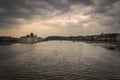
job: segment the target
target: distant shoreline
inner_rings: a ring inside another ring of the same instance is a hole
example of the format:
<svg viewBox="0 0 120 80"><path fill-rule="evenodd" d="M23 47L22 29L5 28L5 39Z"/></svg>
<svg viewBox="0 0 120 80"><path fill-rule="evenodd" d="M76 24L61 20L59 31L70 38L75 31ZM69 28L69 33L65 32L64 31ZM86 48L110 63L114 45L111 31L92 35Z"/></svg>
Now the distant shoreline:
<svg viewBox="0 0 120 80"><path fill-rule="evenodd" d="M50 41L69 41L76 42L80 42L91 43L89 44L95 43L100 44L98 43L107 44L111 44L116 45L119 49L120 47L120 42L113 42L101 41L78 41L66 40L47 40ZM0 42L0 45L9 45L18 43L23 44L30 44L32 43L27 43L15 42ZM47 42L45 41L40 41L43 42ZM40 42L35 42L38 43ZM32 44L34 44L33 42Z"/></svg>

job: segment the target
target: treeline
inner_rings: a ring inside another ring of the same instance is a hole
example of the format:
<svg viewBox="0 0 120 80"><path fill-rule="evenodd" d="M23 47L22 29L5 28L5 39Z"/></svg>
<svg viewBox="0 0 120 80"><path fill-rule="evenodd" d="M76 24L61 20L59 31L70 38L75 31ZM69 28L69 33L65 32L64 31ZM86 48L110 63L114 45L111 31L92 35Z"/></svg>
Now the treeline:
<svg viewBox="0 0 120 80"><path fill-rule="evenodd" d="M79 41L83 39L82 36L71 36L67 37L61 36L50 36L46 38L45 37L44 41L55 40L72 40Z"/></svg>
<svg viewBox="0 0 120 80"><path fill-rule="evenodd" d="M20 39L16 38L15 38L7 36L0 36L0 40L1 44L3 42L16 42Z"/></svg>

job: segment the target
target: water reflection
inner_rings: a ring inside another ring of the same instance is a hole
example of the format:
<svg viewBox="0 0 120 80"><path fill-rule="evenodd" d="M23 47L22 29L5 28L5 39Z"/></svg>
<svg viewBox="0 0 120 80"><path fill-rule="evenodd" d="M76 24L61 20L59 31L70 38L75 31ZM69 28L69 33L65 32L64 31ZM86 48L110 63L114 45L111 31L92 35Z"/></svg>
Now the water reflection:
<svg viewBox="0 0 120 80"><path fill-rule="evenodd" d="M120 79L120 56L119 51L115 50L115 51L108 50L102 47L94 45L95 44L89 44L81 42L75 42L75 43L67 41L61 41L63 42L57 41L48 41L50 42L45 42L33 44L17 44L2 46L0 46L0 64L1 62L0 69L0 79L3 80L5 79L10 80L35 80L89 80L103 80L116 79Z"/></svg>

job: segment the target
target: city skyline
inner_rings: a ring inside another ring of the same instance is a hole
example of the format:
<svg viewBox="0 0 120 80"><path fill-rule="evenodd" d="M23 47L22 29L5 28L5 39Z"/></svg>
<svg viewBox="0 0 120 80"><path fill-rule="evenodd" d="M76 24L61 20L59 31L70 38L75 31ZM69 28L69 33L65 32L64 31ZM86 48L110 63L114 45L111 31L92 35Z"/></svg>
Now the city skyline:
<svg viewBox="0 0 120 80"><path fill-rule="evenodd" d="M120 31L120 12L119 10L120 6L120 1L118 0L105 0L107 1L101 0L75 0L77 1L73 0L0 0L0 35L6 36L10 36L17 37L23 36L32 32L33 32L39 36L44 37L50 36L50 35L54 36L55 35L59 36L82 35L88 35L99 34L102 32L109 33L119 33Z"/></svg>

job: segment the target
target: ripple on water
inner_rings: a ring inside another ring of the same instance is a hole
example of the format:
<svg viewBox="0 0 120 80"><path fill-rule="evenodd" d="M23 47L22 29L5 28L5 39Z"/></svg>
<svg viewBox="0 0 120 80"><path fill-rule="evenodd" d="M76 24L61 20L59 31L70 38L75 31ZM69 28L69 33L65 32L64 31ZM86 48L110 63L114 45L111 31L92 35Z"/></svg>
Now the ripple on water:
<svg viewBox="0 0 120 80"><path fill-rule="evenodd" d="M76 42L76 43L64 41L61 43L58 41L48 41L50 42L46 42L34 44L33 45L29 44L17 44L6 46L0 46L0 52L1 50L0 57L0 64L1 62L0 69L0 80L120 80L120 56L119 51L113 51L105 49L99 46L93 46L95 45L80 42Z"/></svg>

